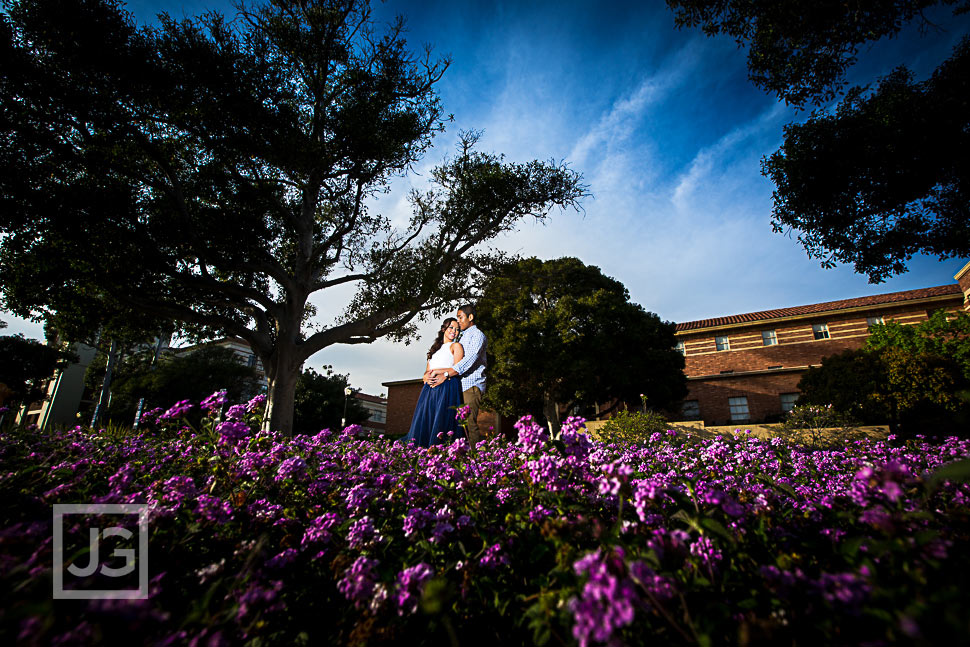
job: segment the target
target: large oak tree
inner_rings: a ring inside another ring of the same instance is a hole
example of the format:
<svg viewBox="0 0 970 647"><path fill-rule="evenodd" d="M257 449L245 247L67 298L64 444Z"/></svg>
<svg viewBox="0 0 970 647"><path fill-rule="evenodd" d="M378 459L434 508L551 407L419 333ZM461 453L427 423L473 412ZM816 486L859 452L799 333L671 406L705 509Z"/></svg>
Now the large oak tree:
<svg viewBox="0 0 970 647"><path fill-rule="evenodd" d="M906 270L907 261L917 252L948 258L970 256L970 43L965 38L927 80L919 81L905 65L865 86L846 89L848 72L865 44L898 35L905 25L918 21L926 39L948 33L946 24L931 24L925 11L936 5L956 5L955 14L966 12L968 3L949 0L818 1L734 0L667 0L681 26L700 27L709 35L728 34L748 49L749 78L758 86L795 106L817 108L806 122L787 125L782 147L763 161L762 172L775 183L772 225L780 233L798 232L798 239L810 256L821 260L824 268L848 262L875 283Z"/></svg>
<svg viewBox="0 0 970 647"><path fill-rule="evenodd" d="M232 22L217 13L178 22L162 14L159 27L137 27L115 0L11 0L0 18L0 305L18 314L56 318L59 331L79 338L98 329L147 329L171 322L196 339L230 334L248 342L264 366L270 383L266 427L292 429L294 390L304 359L329 345L367 343L384 336L408 339L421 319L450 309L455 300L469 297L498 256L480 246L528 215L543 219L553 206L570 207L586 192L578 176L562 163L515 163L474 150L475 136L463 135L457 153L431 174L429 190L411 195L414 216L400 228L368 207L370 198L421 158L447 119L434 89L449 62L408 50L401 20L378 32L365 0L278 0L242 9ZM355 296L314 321L310 295L350 286Z"/></svg>

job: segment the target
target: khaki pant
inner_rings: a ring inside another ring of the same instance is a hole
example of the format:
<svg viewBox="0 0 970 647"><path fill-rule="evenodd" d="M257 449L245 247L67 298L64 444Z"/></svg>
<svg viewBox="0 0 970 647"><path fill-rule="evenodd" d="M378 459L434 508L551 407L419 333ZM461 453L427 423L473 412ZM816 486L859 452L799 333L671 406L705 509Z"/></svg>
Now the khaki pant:
<svg viewBox="0 0 970 647"><path fill-rule="evenodd" d="M463 403L469 407L468 415L465 420L466 426L466 431L469 443L474 445L481 440L481 435L477 421L482 393L479 387L471 387L470 389L463 391Z"/></svg>

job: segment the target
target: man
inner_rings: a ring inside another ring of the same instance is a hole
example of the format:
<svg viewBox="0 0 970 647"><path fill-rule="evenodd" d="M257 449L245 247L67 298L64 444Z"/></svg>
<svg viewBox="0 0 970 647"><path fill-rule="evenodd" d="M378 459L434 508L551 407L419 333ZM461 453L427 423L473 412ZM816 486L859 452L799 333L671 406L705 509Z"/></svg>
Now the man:
<svg viewBox="0 0 970 647"><path fill-rule="evenodd" d="M460 375L464 404L470 408L465 420L469 444L475 444L481 440L481 434L477 422L480 402L485 388L486 349L487 341L484 335L474 322L475 312L473 305L467 304L459 308L456 317L462 332L460 341L464 350L464 358L450 368L432 371L429 382L433 387L440 381L439 376L446 374L452 377Z"/></svg>

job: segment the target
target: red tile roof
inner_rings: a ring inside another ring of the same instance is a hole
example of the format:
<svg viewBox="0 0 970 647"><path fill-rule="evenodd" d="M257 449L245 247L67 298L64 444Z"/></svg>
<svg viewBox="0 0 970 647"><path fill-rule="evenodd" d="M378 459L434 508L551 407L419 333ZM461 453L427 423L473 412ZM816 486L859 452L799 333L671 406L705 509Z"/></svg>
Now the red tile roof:
<svg viewBox="0 0 970 647"><path fill-rule="evenodd" d="M676 331L683 331L752 322L853 308L898 303L935 297L963 295L960 286L956 284L904 291L800 306L755 312L680 323L676 325Z"/></svg>
<svg viewBox="0 0 970 647"><path fill-rule="evenodd" d="M387 404L387 399L376 396L355 391L352 396L360 400L380 404Z"/></svg>

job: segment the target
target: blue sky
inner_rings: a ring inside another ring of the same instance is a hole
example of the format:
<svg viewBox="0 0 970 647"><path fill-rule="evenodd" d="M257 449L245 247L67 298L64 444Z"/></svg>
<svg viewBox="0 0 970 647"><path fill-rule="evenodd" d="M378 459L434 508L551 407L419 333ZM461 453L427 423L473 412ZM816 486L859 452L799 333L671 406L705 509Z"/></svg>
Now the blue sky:
<svg viewBox="0 0 970 647"><path fill-rule="evenodd" d="M908 273L874 286L847 266L825 271L790 237L771 233L771 183L760 175L760 159L780 147L784 123L805 118L748 83L744 52L729 38L709 38L695 30L676 30L672 14L662 2L388 2L373 5L379 21L401 12L408 19L408 40L416 49L429 42L438 54L449 54L454 61L438 87L445 109L456 117L412 177L402 179L374 206L393 218L408 217L407 188L421 185L429 170L453 150L459 129L484 129L480 147L517 160L560 158L583 174L593 193L581 212L554 213L545 226L524 222L519 231L497 242L503 250L546 259L572 255L626 284L632 300L670 321L683 321L952 283L965 259L913 258ZM351 384L375 395L385 391L382 382L419 377L437 324L422 326L422 339L408 346L382 341L367 346L333 347L314 355L307 365L318 370L325 363L350 376ZM865 49L853 74L864 82L904 62L924 78L968 30L969 18L956 22L945 9L930 15L941 28L922 35L913 27L897 39ZM174 16L193 15L209 7L231 11L229 2L139 1L127 5L141 23L163 9ZM343 295L316 299L324 325L339 314ZM4 315L11 331L41 337L41 328Z"/></svg>

